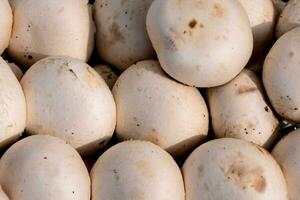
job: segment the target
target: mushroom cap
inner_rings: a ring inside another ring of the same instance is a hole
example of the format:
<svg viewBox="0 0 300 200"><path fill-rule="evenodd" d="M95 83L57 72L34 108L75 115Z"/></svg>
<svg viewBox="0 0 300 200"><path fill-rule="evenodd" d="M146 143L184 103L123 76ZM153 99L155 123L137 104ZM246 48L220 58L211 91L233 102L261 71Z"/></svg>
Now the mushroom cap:
<svg viewBox="0 0 300 200"><path fill-rule="evenodd" d="M51 136L43 136L31 136L19 141L10 147L5 153L1 159L0 164L0 181L4 191L7 193L11 200L27 199L36 200L40 199L47 200L56 200L60 199L69 200L90 200L90 180L88 172L79 154L69 145L62 140Z"/></svg>
<svg viewBox="0 0 300 200"><path fill-rule="evenodd" d="M0 0L0 19L1 17L0 24L0 56L8 46L11 34L12 26L13 22L12 11L10 6L8 0Z"/></svg>
<svg viewBox="0 0 300 200"><path fill-rule="evenodd" d="M300 122L300 96L299 89L300 81L299 76L300 70L299 66L300 46L300 27L296 28L279 38L271 49L266 58L264 63L263 70L263 82L268 96L272 105L278 114L284 118L296 122Z"/></svg>
<svg viewBox="0 0 300 200"><path fill-rule="evenodd" d="M252 72L248 70L243 70L237 77L225 85L213 88L209 88L207 92L208 94L208 99L212 122L214 132L217 138L228 137L238 138L252 142L265 147L272 145L277 136L276 129L279 123L268 104L264 93L263 92L262 85L258 77Z"/></svg>
<svg viewBox="0 0 300 200"><path fill-rule="evenodd" d="M285 7L281 13L276 27L276 37L278 38L287 32L288 32L293 29L300 26L300 20L299 22L300 16L300 1L296 0L290 0Z"/></svg>
<svg viewBox="0 0 300 200"><path fill-rule="evenodd" d="M158 146L146 141L127 141L118 144L112 147L102 154L93 167L91 172L92 188L92 200L114 199L131 200L135 199L152 200L185 200L183 179L179 168L171 156Z"/></svg>
<svg viewBox="0 0 300 200"><path fill-rule="evenodd" d="M273 4L271 0L239 0L248 15L253 34L254 44L253 55L258 56L263 53L266 48L272 42L273 38L273 33L276 21L276 11Z"/></svg>
<svg viewBox="0 0 300 200"><path fill-rule="evenodd" d="M124 70L133 64L139 61L150 59L155 57L155 52L148 37L146 29L146 14L153 0L115 0L111 1L103 0L96 0L94 6L94 16L97 29L96 36L96 45L98 54L103 60L122 70Z"/></svg>
<svg viewBox="0 0 300 200"><path fill-rule="evenodd" d="M158 62L153 60L139 62L128 68L118 79L113 89L113 94L116 102L117 110L117 120L116 133L120 140L137 139L151 141L165 149L174 156L180 156L192 150L204 141L208 132L208 122L209 118L206 104L199 91L195 88L183 85L168 77L162 70Z"/></svg>
<svg viewBox="0 0 300 200"><path fill-rule="evenodd" d="M0 80L1 84L0 91L0 148L3 148L17 140L22 134L25 128L26 124L26 106L25 99L23 91L19 82L10 68L6 62L0 56Z"/></svg>
<svg viewBox="0 0 300 200"><path fill-rule="evenodd" d="M93 68L79 60L68 57L49 57L37 62L26 72L21 81L27 101L27 123L26 132L29 134L47 134L59 137L69 143L82 154L89 154L97 150L106 144L111 137L114 131L116 122L116 109L114 100L110 90L103 79L97 73Z"/></svg>
<svg viewBox="0 0 300 200"><path fill-rule="evenodd" d="M200 199L205 200L213 199L232 200L251 200L255 199L264 200L289 200L285 179L279 166L270 154L262 148L252 143L237 139L228 138L224 138L211 141L204 144L197 148L188 158L185 162L182 169L185 183L186 195L186 200L196 200Z"/></svg>
<svg viewBox="0 0 300 200"><path fill-rule="evenodd" d="M291 199L298 199L299 197L300 191L299 193L300 181L299 182L300 174L299 170L300 160L300 130L296 130L291 133L290 133L286 136L280 141L278 143L274 148L272 152L272 154L277 161L281 167L285 177L287 184L289 194Z"/></svg>
<svg viewBox="0 0 300 200"><path fill-rule="evenodd" d="M94 38L95 28L92 19L90 6L87 0L44 0L40 1L32 0L10 0L14 16L14 20L11 39L9 44L8 51L11 56L20 66L24 66L28 68L37 61L48 56L70 56L84 61L88 60L92 52L94 44Z"/></svg>
<svg viewBox="0 0 300 200"><path fill-rule="evenodd" d="M147 19L147 29L150 39L157 54L162 68L173 78L185 84L198 87L212 87L224 84L234 78L246 65L252 53L253 45L253 38L248 16L238 1L234 0L212 0L208 1L204 0L191 0L187 1L169 0L154 0L148 12Z"/></svg>

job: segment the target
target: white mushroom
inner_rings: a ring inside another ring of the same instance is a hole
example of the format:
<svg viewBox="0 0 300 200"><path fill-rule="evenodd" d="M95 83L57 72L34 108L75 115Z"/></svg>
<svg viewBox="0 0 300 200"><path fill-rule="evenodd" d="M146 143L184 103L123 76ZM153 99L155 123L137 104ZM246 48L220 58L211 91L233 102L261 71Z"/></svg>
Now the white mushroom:
<svg viewBox="0 0 300 200"><path fill-rule="evenodd" d="M291 120L296 122L300 122L300 96L299 89L300 81L299 77L300 71L299 65L300 59L300 27L287 33L280 38L274 45L266 57L263 69L263 82L268 96L273 106L279 115L286 119Z"/></svg>
<svg viewBox="0 0 300 200"><path fill-rule="evenodd" d="M252 72L248 70L243 70L237 77L225 85L208 89L208 99L212 121L212 124L215 135L219 138L226 137L230 137L242 139L253 142L264 147L268 147L273 144L274 140L277 138L276 129L278 125L278 121L273 114L271 109L266 102L266 98L263 93L262 86L257 76Z"/></svg>
<svg viewBox="0 0 300 200"><path fill-rule="evenodd" d="M290 133L280 141L279 142L275 147L272 152L273 155L281 167L283 172L286 179L288 190L290 197L291 200L295 200L299 199L300 191L299 192L300 184L300 174L299 170L300 160L300 130L297 130Z"/></svg>
<svg viewBox="0 0 300 200"><path fill-rule="evenodd" d="M13 29L8 51L12 57L18 64L29 67L37 61L48 56L68 56L80 59L84 61L88 60L92 52L94 44L94 36L95 28L91 16L91 10L87 0L43 0L39 1L33 0L10 0L14 17Z"/></svg>
<svg viewBox="0 0 300 200"><path fill-rule="evenodd" d="M13 23L12 12L11 8L8 2L8 0L0 0L0 40L0 56L8 46L11 34L12 26Z"/></svg>
<svg viewBox="0 0 300 200"><path fill-rule="evenodd" d="M69 145L62 140L51 136L31 136L16 143L7 150L1 159L0 164L0 181L4 191L6 192L10 200L19 200L23 199L30 200L90 200L90 180L88 172L79 154Z"/></svg>
<svg viewBox="0 0 300 200"><path fill-rule="evenodd" d="M118 75L112 70L110 66L106 65L98 65L94 66L95 71L104 79L106 83L109 87L111 89L112 89L114 85L118 78Z"/></svg>
<svg viewBox="0 0 300 200"><path fill-rule="evenodd" d="M59 137L63 139L77 149L82 154L88 154L96 150L105 145L112 135L115 128L116 118L116 110L114 100L111 92L105 82L97 72L88 65L79 60L67 57L50 57L39 61L35 64L26 72L21 81L27 101L27 125L26 132L30 134L47 134Z"/></svg>
<svg viewBox="0 0 300 200"><path fill-rule="evenodd" d="M12 71L6 62L0 57L0 117L0 149L10 144L18 139L22 134L25 128L26 122L26 107L25 98L20 84Z"/></svg>
<svg viewBox="0 0 300 200"><path fill-rule="evenodd" d="M104 60L122 70L124 70L136 62L155 57L155 52L148 37L146 30L146 14L153 0L115 0L111 1L103 0L96 0L94 6L94 16L97 28L96 37L96 45L99 56Z"/></svg>
<svg viewBox="0 0 300 200"><path fill-rule="evenodd" d="M113 89L113 94L116 102L117 110L117 122L116 133L120 140L133 139L137 139L150 141L162 147L175 156L180 156L188 152L201 144L206 137L208 132L208 113L206 105L199 91L195 88L183 85L170 78L162 71L158 62L150 60L137 63L126 70L117 81Z"/></svg>
<svg viewBox="0 0 300 200"><path fill-rule="evenodd" d="M295 28L300 26L300 1L298 0L290 0L287 4L287 6L285 7L280 15L277 25L276 30L276 34L277 38L278 38L287 32Z"/></svg>
<svg viewBox="0 0 300 200"><path fill-rule="evenodd" d="M280 167L269 153L262 148L252 143L237 139L228 138L224 138L211 141L200 146L191 154L185 162L182 169L185 183L186 195L186 200L252 200L256 199L263 200L289 200L286 183Z"/></svg>
<svg viewBox="0 0 300 200"><path fill-rule="evenodd" d="M276 21L276 11L273 4L271 0L239 0L248 15L253 34L254 42L254 56L260 56L269 45L271 42L273 38L273 34L274 28Z"/></svg>
<svg viewBox="0 0 300 200"><path fill-rule="evenodd" d="M92 188L92 200L185 200L183 179L179 168L170 155L157 146L149 142L137 141L127 141L116 145L107 150L97 161L93 167L91 172Z"/></svg>
<svg viewBox="0 0 300 200"><path fill-rule="evenodd" d="M171 0L154 0L149 10L147 17L147 29L148 33L163 69L171 76L179 81L192 86L203 87L211 87L221 85L233 79L246 65L251 55L253 47L253 37L248 17L245 11L238 1L234 0L191 0L187 1Z"/></svg>

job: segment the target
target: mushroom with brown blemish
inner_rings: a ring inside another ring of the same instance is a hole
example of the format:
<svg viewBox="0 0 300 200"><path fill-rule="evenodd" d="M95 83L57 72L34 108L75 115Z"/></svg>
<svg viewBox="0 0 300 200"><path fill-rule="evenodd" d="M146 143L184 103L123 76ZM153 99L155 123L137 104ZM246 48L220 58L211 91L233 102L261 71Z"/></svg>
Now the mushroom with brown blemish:
<svg viewBox="0 0 300 200"><path fill-rule="evenodd" d="M135 199L138 200L144 199L142 200L185 200L183 179L179 168L176 163L170 155L158 146L146 141L127 141L118 144L105 151L99 158L91 170L92 192L92 200L114 199L131 200Z"/></svg>
<svg viewBox="0 0 300 200"><path fill-rule="evenodd" d="M183 166L182 171L185 183L186 195L186 200L211 199L252 200L252 199L271 200L288 200L288 192L284 176L279 166L273 157L264 149L252 143L238 139L226 138L211 141L204 144L199 147L188 157Z"/></svg>

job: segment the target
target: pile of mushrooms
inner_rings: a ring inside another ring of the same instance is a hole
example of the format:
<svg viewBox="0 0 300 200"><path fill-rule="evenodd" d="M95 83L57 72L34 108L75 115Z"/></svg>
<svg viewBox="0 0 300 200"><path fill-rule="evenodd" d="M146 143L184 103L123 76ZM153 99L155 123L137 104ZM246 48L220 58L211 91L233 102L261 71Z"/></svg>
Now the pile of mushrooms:
<svg viewBox="0 0 300 200"><path fill-rule="evenodd" d="M253 200L299 200L300 182L298 168L300 164L300 99L300 0L294 0L139 0L0 0L0 200Z"/></svg>

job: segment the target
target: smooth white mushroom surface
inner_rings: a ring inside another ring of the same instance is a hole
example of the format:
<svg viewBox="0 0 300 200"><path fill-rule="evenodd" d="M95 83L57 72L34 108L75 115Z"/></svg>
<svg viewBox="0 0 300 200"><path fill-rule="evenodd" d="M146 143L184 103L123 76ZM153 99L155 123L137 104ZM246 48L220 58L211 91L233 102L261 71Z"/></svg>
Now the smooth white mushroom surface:
<svg viewBox="0 0 300 200"><path fill-rule="evenodd" d="M68 56L80 59L84 61L88 60L92 52L94 45L94 38L95 28L92 19L90 5L88 4L88 0L34 0L9 0L10 4L12 8L14 20L11 38L8 51L13 59L20 65L29 67L37 61L48 56Z"/></svg>
<svg viewBox="0 0 300 200"><path fill-rule="evenodd" d="M19 82L7 63L0 56L0 149L16 141L22 134L25 128L26 122L26 106L24 94L22 90L21 86Z"/></svg>
<svg viewBox="0 0 300 200"><path fill-rule="evenodd" d="M161 148L149 142L141 141L126 141L118 144L112 147L102 154L93 167L91 172L92 188L92 200L185 200L184 187L182 176L179 168L171 156Z"/></svg>
<svg viewBox="0 0 300 200"><path fill-rule="evenodd" d="M65 200L90 200L90 178L87 170L80 156L77 151L60 139L50 136L30 136L16 143L7 150L1 159L0 164L0 182L4 191L6 192L10 200Z"/></svg>
<svg viewBox="0 0 300 200"><path fill-rule="evenodd" d="M97 65L95 66L94 67L95 71L104 79L107 85L108 85L110 89L112 89L119 76L115 73L109 65Z"/></svg>
<svg viewBox="0 0 300 200"><path fill-rule="evenodd" d="M300 130L296 130L284 137L275 147L272 152L272 154L280 165L285 176L288 188L289 195L291 200L295 200L299 199L300 191L299 192L300 184L300 174L299 170L300 160Z"/></svg>
<svg viewBox="0 0 300 200"><path fill-rule="evenodd" d="M94 17L97 29L96 36L96 45L99 56L105 61L122 70L124 70L136 62L155 57L155 52L148 37L146 29L146 15L153 0L115 0L111 1L105 0L96 0L94 6Z"/></svg>
<svg viewBox="0 0 300 200"><path fill-rule="evenodd" d="M271 155L265 150L257 145L242 140L229 138L224 138L211 141L204 144L197 148L188 158L185 162L182 169L185 183L186 195L186 200L245 200L252 200L256 199L263 200L289 200L285 179L279 166Z"/></svg>
<svg viewBox="0 0 300 200"><path fill-rule="evenodd" d="M264 63L263 70L263 82L268 96L270 100L272 105L275 109L279 115L286 119L297 122L300 122L300 96L299 89L300 81L299 77L300 71L299 65L300 59L300 27L296 28L279 38L270 51L267 56Z"/></svg>
<svg viewBox="0 0 300 200"><path fill-rule="evenodd" d="M128 68L118 79L113 89L113 94L116 102L117 110L117 120L116 133L119 139L123 140L134 139L145 140L150 141L160 146L175 156L180 156L192 150L204 141L208 132L208 122L209 118L206 104L199 91L195 88L187 86L177 82L166 75L162 70L158 62L153 60L139 62Z"/></svg>
<svg viewBox="0 0 300 200"><path fill-rule="evenodd" d="M114 131L116 122L116 109L114 100L110 90L103 79L97 73L93 68L79 60L67 57L50 57L39 61L35 64L26 72L21 81L27 101L27 123L26 132L29 134L36 134L51 135L59 137L63 139L77 149L82 154L88 154L97 150L105 145L111 137Z"/></svg>
<svg viewBox="0 0 300 200"><path fill-rule="evenodd" d="M199 87L212 87L224 84L234 78L246 65L251 55L253 47L253 38L251 28L247 14L241 5L237 0L190 0L186 1L170 0L154 0L149 10L147 17L147 29L150 39L157 54L160 63L162 67L170 76L179 81L188 85Z"/></svg>
<svg viewBox="0 0 300 200"><path fill-rule="evenodd" d="M243 139L265 147L270 147L278 136L276 129L279 124L271 109L266 101L266 97L263 92L262 85L258 77L252 72L248 70L243 70L237 77L225 85L213 88L209 88L207 92L208 99L212 121L213 132L217 138L228 137Z"/></svg>
<svg viewBox="0 0 300 200"><path fill-rule="evenodd" d="M12 11L10 6L8 0L0 0L0 40L0 56L8 46L11 34L12 26L13 22Z"/></svg>
<svg viewBox="0 0 300 200"><path fill-rule="evenodd" d="M254 41L254 47L253 52L254 56L261 56L261 55L265 49L269 46L273 38L273 33L275 24L277 19L276 16L276 11L274 7L273 2L270 0L239 0L240 4L241 3L245 10L249 18L251 27L252 29Z"/></svg>
<svg viewBox="0 0 300 200"><path fill-rule="evenodd" d="M298 0L290 0L285 7L279 17L276 29L276 34L277 38L278 38L287 32L295 28L300 26L300 1Z"/></svg>

